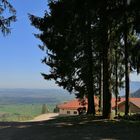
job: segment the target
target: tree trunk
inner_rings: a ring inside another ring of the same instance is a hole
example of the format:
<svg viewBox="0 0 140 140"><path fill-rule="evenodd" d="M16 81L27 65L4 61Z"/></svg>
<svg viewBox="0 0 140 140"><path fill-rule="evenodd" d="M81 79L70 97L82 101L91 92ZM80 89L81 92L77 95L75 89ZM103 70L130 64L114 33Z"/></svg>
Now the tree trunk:
<svg viewBox="0 0 140 140"><path fill-rule="evenodd" d="M85 23L85 30L86 28L85 36L86 34L85 40L86 38L85 42L86 46L85 45L86 49L85 47L85 53L87 57L87 63L88 61L87 67L88 65L87 70L88 74L87 79L88 81L87 82L88 98L88 109L87 114L91 114L95 115L95 111L94 96L94 91L93 87L94 83L93 74L93 53L91 39L91 17L90 13L91 12L87 12L86 19L88 20ZM88 11L88 9L86 10ZM87 22L87 25L86 23Z"/></svg>
<svg viewBox="0 0 140 140"><path fill-rule="evenodd" d="M94 97L92 93L89 93L88 96L88 107L87 114L91 114L95 115L95 110L94 101Z"/></svg>
<svg viewBox="0 0 140 140"><path fill-rule="evenodd" d="M116 48L115 55L115 64L116 62L115 67L116 65L115 70L115 75L116 81L115 84L116 82L115 89L115 99L116 97L115 106L115 114L117 117L118 111L118 61L117 54L117 50Z"/></svg>
<svg viewBox="0 0 140 140"><path fill-rule="evenodd" d="M95 115L95 108L94 99L94 95L93 82L94 84L93 75L93 70L92 66L93 68L93 63L92 58L93 60L92 55L92 51L91 49L90 51L91 47L89 47L90 52L89 50L88 54L89 53L88 63L90 64L88 64L89 68L88 67L89 70L88 83L87 87L88 91L88 109L87 114L91 114Z"/></svg>
<svg viewBox="0 0 140 140"><path fill-rule="evenodd" d="M124 40L125 54L125 101L126 99L125 104L125 115L128 115L129 113L129 87L130 89L129 84L129 73L128 58L128 45L127 41L128 37L128 29L127 25L128 27L127 22L127 0L124 0L124 7L125 11L124 18Z"/></svg>
<svg viewBox="0 0 140 140"><path fill-rule="evenodd" d="M111 94L110 77L111 77L110 74L110 51L108 37L108 23L107 6L107 0L104 0L103 3L101 18L102 28L101 26L102 32L102 38L101 42L102 40L103 52L103 117L109 119L110 119L111 115L111 98L112 98Z"/></svg>
<svg viewBox="0 0 140 140"><path fill-rule="evenodd" d="M92 50L91 46L87 46L86 52L87 54L88 66L87 70L88 68L88 75L87 79L88 77L87 81L88 79L87 83L88 97L88 109L87 114L91 114L95 115L95 111L94 96L94 90L93 86L94 82L93 75L93 61Z"/></svg>
<svg viewBox="0 0 140 140"><path fill-rule="evenodd" d="M103 106L103 72L102 61L100 61L100 67L99 80L99 111L102 112ZM100 57L101 57L101 56L100 55Z"/></svg>
<svg viewBox="0 0 140 140"><path fill-rule="evenodd" d="M103 58L103 117L109 119L110 119L111 115L111 96L110 81L110 76L109 69L110 65L109 62L110 64L109 59L109 46L107 42L105 47L104 45L103 53L104 51Z"/></svg>

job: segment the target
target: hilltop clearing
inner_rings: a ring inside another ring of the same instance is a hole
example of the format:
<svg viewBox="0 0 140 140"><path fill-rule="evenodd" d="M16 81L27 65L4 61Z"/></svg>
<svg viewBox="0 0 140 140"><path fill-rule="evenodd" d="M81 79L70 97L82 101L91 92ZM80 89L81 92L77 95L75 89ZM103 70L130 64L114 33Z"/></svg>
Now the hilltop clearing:
<svg viewBox="0 0 140 140"><path fill-rule="evenodd" d="M21 123L17 122L11 122L7 123L1 122L0 125L0 140L52 140L81 140L131 140L139 140L140 124L140 122L117 121L99 120L95 119L94 121L92 117L82 117L76 116L78 117L63 117L51 120L46 121L34 122L27 122Z"/></svg>

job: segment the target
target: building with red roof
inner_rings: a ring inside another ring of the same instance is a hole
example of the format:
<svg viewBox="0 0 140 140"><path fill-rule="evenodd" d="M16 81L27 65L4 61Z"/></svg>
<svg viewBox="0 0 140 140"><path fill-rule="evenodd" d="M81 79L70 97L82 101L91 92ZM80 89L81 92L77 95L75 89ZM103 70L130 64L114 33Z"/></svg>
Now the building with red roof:
<svg viewBox="0 0 140 140"><path fill-rule="evenodd" d="M88 104L87 100L88 99L84 100L75 99L67 102L65 102L61 104L57 105L58 110L59 108L59 113L62 115L78 115L79 113L79 109L85 109L87 112L87 108ZM133 113L140 113L140 98L131 98L129 99L130 103L130 112ZM118 112L125 112L125 98L119 98L117 102L118 106ZM95 103L95 109L97 112L99 108L98 106L99 102L98 97L94 97ZM115 103L116 99L114 98L112 98L112 103L111 101L112 109L113 110L115 110L116 105Z"/></svg>
<svg viewBox="0 0 140 140"><path fill-rule="evenodd" d="M79 99L75 99L67 102L65 102L61 104L57 105L58 110L59 108L59 113L62 115L78 115L79 113L79 109L83 109L87 110L88 104L87 99L83 100L85 99L81 100ZM95 109L98 110L98 101L97 97L93 98L95 99Z"/></svg>
<svg viewBox="0 0 140 140"><path fill-rule="evenodd" d="M129 98L129 107L130 113L140 113L140 98ZM120 98L120 101L118 103L118 111L121 112L125 112L125 98ZM115 98L113 98L112 101L112 109L115 109Z"/></svg>

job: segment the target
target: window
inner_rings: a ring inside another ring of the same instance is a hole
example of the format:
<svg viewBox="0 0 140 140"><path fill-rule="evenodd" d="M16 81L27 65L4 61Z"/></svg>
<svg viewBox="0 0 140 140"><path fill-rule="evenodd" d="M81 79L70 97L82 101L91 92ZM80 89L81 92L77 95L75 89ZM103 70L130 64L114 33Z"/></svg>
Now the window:
<svg viewBox="0 0 140 140"><path fill-rule="evenodd" d="M74 111L74 114L77 114L77 111Z"/></svg>
<svg viewBox="0 0 140 140"><path fill-rule="evenodd" d="M70 111L67 111L67 114L70 114Z"/></svg>

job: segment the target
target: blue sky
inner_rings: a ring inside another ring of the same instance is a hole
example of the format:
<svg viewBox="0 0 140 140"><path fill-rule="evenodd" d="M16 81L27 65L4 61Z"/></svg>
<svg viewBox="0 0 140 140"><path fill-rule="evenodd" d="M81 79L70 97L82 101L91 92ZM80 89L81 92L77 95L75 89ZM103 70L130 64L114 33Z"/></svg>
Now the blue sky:
<svg viewBox="0 0 140 140"><path fill-rule="evenodd" d="M34 37L33 33L37 33L38 32L34 27L30 25L30 22L27 14L30 13L38 16L42 16L44 15L44 11L47 10L47 0L10 0L10 1L17 11L17 22L13 24L12 23L11 29L12 27L12 32L9 36L3 37L0 32L0 88L59 88L55 85L53 81L45 81L40 74L40 72L48 72L48 68L42 64L41 65L41 60L45 54L38 48L38 44L42 44L39 40ZM136 81L140 81L140 77L135 74L134 74L132 75L131 76L131 80Z"/></svg>
<svg viewBox="0 0 140 140"><path fill-rule="evenodd" d="M41 65L41 60L44 56L45 54L38 48L38 44L42 44L39 40L34 37L33 33L37 33L38 32L34 27L30 25L30 22L27 14L30 13L39 16L43 16L44 12L47 8L47 0L12 0L10 1L17 11L17 22L12 24L11 29L12 27L12 31L11 34L5 37L4 38L0 32L0 84L0 88L57 88L57 87L54 83L54 82L45 81L40 74L40 72L47 72L48 68L42 64Z"/></svg>

